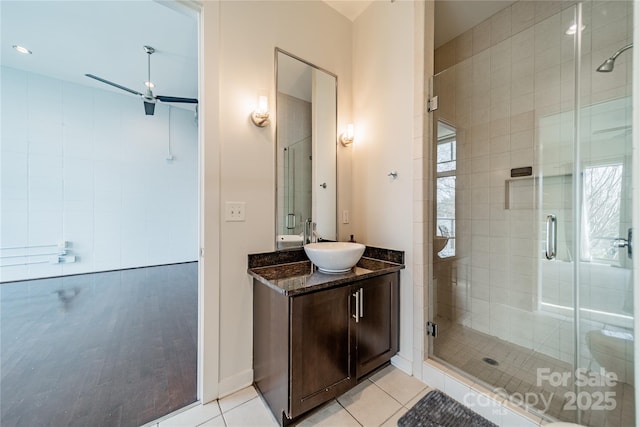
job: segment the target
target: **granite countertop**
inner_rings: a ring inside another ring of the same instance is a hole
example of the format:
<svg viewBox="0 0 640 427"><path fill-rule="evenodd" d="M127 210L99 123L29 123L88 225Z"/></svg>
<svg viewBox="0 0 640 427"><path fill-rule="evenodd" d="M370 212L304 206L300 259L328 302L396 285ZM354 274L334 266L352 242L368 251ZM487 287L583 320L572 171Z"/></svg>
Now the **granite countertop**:
<svg viewBox="0 0 640 427"><path fill-rule="evenodd" d="M308 259L303 249L262 254L249 255L249 263L248 274L253 277L259 282L284 295L292 296L338 286L356 281L389 273L399 271L404 268L404 252L378 248L367 247L363 256L349 272L334 274L323 273L317 270Z"/></svg>

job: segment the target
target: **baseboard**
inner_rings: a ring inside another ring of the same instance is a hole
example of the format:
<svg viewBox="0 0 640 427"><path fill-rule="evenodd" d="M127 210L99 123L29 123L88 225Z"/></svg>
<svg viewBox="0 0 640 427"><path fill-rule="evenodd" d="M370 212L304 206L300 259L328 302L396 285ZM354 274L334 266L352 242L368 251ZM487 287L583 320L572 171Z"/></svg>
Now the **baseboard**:
<svg viewBox="0 0 640 427"><path fill-rule="evenodd" d="M253 383L253 369L249 369L220 381L218 385L219 394L219 398L221 398L231 394L249 386Z"/></svg>
<svg viewBox="0 0 640 427"><path fill-rule="evenodd" d="M412 362L409 360L405 358L400 354L398 353L391 358L391 364L409 375L413 375Z"/></svg>

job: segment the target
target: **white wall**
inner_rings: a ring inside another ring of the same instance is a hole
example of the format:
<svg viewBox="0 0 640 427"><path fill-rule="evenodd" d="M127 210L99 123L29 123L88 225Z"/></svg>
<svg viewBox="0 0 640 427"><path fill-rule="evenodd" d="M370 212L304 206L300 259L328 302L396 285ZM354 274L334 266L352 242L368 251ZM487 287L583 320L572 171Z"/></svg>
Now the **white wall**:
<svg viewBox="0 0 640 427"><path fill-rule="evenodd" d="M197 128L192 111L172 107L170 128L171 148L176 160L167 162L169 135L168 106L158 104L155 116L144 116L142 102L138 98L61 81L3 66L2 71L1 205L2 223L1 248L56 244L60 241L69 241L77 262L69 264L37 264L0 268L1 281L16 280L197 260L198 210ZM2 264L19 263L27 258L3 258ZM3 255L25 253L2 250Z"/></svg>
<svg viewBox="0 0 640 427"><path fill-rule="evenodd" d="M422 150L414 150L415 141L421 148L422 126L421 102L423 98L422 85L423 53L415 49L416 43L422 48L422 23L424 9L421 2L374 2L354 21L353 60L355 139L353 146L353 182L354 208L353 221L357 240L372 246L392 248L405 251L406 269L401 272L400 321L400 358L407 362L413 361L414 264L422 265L421 239L422 227L422 205L419 201L414 208L414 198L421 200ZM397 171L398 177L394 180L387 175ZM405 367L411 370L410 364Z"/></svg>
<svg viewBox="0 0 640 427"><path fill-rule="evenodd" d="M219 395L225 395L252 382L252 282L247 273L247 254L271 251L275 249L275 125L260 129L253 125L249 118L259 91L265 89L269 90L270 110L275 111L274 48L279 47L338 75L338 130L351 121L351 22L322 2L298 2L244 1L240 2L204 2L204 13L219 6L219 134L211 140L208 135L204 142L205 150L219 149L220 159L205 162L205 185L215 185L214 180L220 180L220 206L223 211L225 201L246 201L246 222L220 222L220 280ZM339 192L341 200L351 190L341 191L349 172L349 150L339 150ZM214 51L205 52L205 61L213 59ZM219 176L208 173L219 167ZM204 78L209 85L211 76L207 73ZM207 245L206 254L212 253Z"/></svg>

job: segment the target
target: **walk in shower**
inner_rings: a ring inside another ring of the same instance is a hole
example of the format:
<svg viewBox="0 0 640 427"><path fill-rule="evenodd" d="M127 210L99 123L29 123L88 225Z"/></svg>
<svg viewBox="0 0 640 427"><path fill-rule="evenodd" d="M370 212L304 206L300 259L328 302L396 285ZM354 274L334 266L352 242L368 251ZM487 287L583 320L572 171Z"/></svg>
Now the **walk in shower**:
<svg viewBox="0 0 640 427"><path fill-rule="evenodd" d="M436 50L432 95L438 97L438 108L433 114L433 271L429 295L428 319L438 326L437 337L429 336L428 355L545 418L575 422L592 426L634 426L632 221L631 160L632 151L631 126L633 1L580 2L517 1Z"/></svg>

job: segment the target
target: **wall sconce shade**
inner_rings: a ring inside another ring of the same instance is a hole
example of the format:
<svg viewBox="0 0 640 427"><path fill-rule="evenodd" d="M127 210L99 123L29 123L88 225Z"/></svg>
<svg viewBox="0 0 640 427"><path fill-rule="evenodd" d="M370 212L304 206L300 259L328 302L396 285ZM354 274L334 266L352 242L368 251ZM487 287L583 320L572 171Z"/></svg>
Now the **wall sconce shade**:
<svg viewBox="0 0 640 427"><path fill-rule="evenodd" d="M267 96L262 95L258 97L258 105L256 111L255 109L251 115L251 118L254 124L259 127L264 127L270 124L268 105L268 100Z"/></svg>
<svg viewBox="0 0 640 427"><path fill-rule="evenodd" d="M577 25L576 23L572 23L565 32L566 35L575 35L577 31ZM583 31L586 27L585 25L581 25L581 26L580 30Z"/></svg>
<svg viewBox="0 0 640 427"><path fill-rule="evenodd" d="M354 125L352 124L348 124L347 126L347 130L341 134L339 139L340 139L341 144L346 147L352 144L354 139Z"/></svg>

